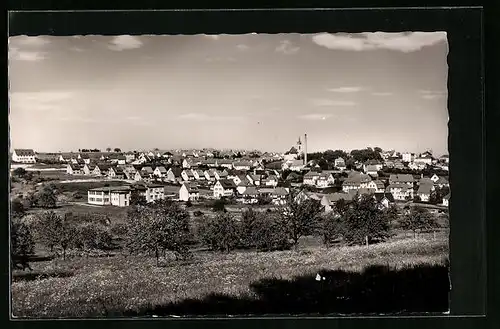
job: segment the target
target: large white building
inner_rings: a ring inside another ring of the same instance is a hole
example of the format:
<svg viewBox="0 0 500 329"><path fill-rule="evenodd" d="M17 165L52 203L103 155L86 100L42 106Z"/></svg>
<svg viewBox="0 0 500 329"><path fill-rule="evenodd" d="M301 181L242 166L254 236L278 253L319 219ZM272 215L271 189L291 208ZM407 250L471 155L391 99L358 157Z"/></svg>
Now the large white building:
<svg viewBox="0 0 500 329"><path fill-rule="evenodd" d="M36 156L35 152L31 149L15 149L13 152L12 157L12 161L20 163L36 163Z"/></svg>
<svg viewBox="0 0 500 329"><path fill-rule="evenodd" d="M95 205L111 205L121 207L125 207L130 205L130 201L131 191L130 187L126 186L120 186L116 187L105 187L92 189L88 191L88 203Z"/></svg>

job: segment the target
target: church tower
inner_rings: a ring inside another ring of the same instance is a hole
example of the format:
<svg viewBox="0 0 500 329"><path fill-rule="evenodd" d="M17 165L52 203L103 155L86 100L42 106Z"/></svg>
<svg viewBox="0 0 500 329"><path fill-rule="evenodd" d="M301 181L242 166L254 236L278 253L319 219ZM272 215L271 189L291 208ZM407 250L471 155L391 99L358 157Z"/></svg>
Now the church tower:
<svg viewBox="0 0 500 329"><path fill-rule="evenodd" d="M303 152L301 138L300 140L300 136L299 136L296 147L297 149L298 155L299 155Z"/></svg>

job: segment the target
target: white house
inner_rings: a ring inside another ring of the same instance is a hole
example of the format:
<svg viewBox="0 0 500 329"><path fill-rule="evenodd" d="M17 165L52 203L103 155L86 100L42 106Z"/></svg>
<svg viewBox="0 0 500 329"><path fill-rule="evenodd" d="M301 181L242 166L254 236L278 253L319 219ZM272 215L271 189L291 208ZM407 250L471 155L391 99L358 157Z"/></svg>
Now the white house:
<svg viewBox="0 0 500 329"><path fill-rule="evenodd" d="M100 163L102 164L96 164L92 173L92 175L97 176L107 176L109 169L111 166L108 164Z"/></svg>
<svg viewBox="0 0 500 329"><path fill-rule="evenodd" d="M436 174L433 174L430 179L435 183L441 178Z"/></svg>
<svg viewBox="0 0 500 329"><path fill-rule="evenodd" d="M405 184L409 186L409 187L413 187L415 181L412 175L408 174L396 174L398 175L391 174L389 178L389 184Z"/></svg>
<svg viewBox="0 0 500 329"><path fill-rule="evenodd" d="M261 175L248 174L246 177L247 179L251 184L256 186L260 186L261 176Z"/></svg>
<svg viewBox="0 0 500 329"><path fill-rule="evenodd" d="M375 193L384 193L385 189L385 186L383 182L379 180L374 180L369 182L368 182L366 186L367 188L375 190Z"/></svg>
<svg viewBox="0 0 500 329"><path fill-rule="evenodd" d="M433 185L425 184L421 184L418 189L417 191L417 195L423 203L424 202L429 202L430 197L433 187Z"/></svg>
<svg viewBox="0 0 500 329"><path fill-rule="evenodd" d="M246 171L250 170L252 167L252 163L249 161L239 161L233 163L233 167L235 170Z"/></svg>
<svg viewBox="0 0 500 329"><path fill-rule="evenodd" d="M406 152L402 154L402 160L403 162L407 162L409 163L413 162L414 154L412 153Z"/></svg>
<svg viewBox="0 0 500 329"><path fill-rule="evenodd" d="M447 207L449 206L450 194L449 194L444 197L443 198L442 204L443 206L447 206Z"/></svg>
<svg viewBox="0 0 500 329"><path fill-rule="evenodd" d="M273 175L270 175L266 178L261 180L261 185L265 186L269 186L276 187L278 184L278 180L277 176Z"/></svg>
<svg viewBox="0 0 500 329"><path fill-rule="evenodd" d="M247 188L246 188L244 192L243 191L242 196L239 200L239 201L244 203L247 204L253 204L258 203L258 199L260 195L259 191L258 190L255 186L251 186Z"/></svg>
<svg viewBox="0 0 500 329"><path fill-rule="evenodd" d="M303 180L303 184L306 185L314 186L316 185L316 181L319 179L320 175L318 172L309 171L309 172L304 175Z"/></svg>
<svg viewBox="0 0 500 329"><path fill-rule="evenodd" d="M108 178L113 179L123 179L125 178L125 174L123 168L119 167L111 167L108 171Z"/></svg>
<svg viewBox="0 0 500 329"><path fill-rule="evenodd" d="M413 187L411 187L406 184L398 183L400 184L393 184L389 185L386 189L386 192L391 193L396 201L397 200L403 201L413 199L414 195L414 192Z"/></svg>
<svg viewBox="0 0 500 329"><path fill-rule="evenodd" d="M383 193L375 193L374 196L379 206L379 209L388 209L393 202L395 201L393 196L391 193L387 193L381 192Z"/></svg>
<svg viewBox="0 0 500 329"><path fill-rule="evenodd" d="M216 179L215 170L211 169L209 169L204 172L206 180L209 181L216 181Z"/></svg>
<svg viewBox="0 0 500 329"><path fill-rule="evenodd" d="M181 174L183 180L186 181L191 181L195 180L195 177L193 173L190 169L184 169Z"/></svg>
<svg viewBox="0 0 500 329"><path fill-rule="evenodd" d="M85 164L82 169L84 175L92 175L95 168L95 164L91 163L87 163L89 164Z"/></svg>
<svg viewBox="0 0 500 329"><path fill-rule="evenodd" d="M192 184L191 184L187 182L183 183L179 191L179 200L186 201L197 201L199 198L199 191L197 187Z"/></svg>
<svg viewBox="0 0 500 329"><path fill-rule="evenodd" d="M125 207L130 205L130 201L131 191L130 187L126 186L119 186L115 187L105 187L92 189L88 190L88 203L95 205L111 205L121 207Z"/></svg>
<svg viewBox="0 0 500 329"><path fill-rule="evenodd" d="M163 185L155 184L137 184L132 187L139 192L141 196L143 196L148 203L163 199L165 198L165 189Z"/></svg>
<svg viewBox="0 0 500 329"><path fill-rule="evenodd" d="M357 172L356 173L355 171L350 173L348 177L343 181L342 188L343 192L347 193L352 190L358 190L361 188L368 188L368 184L372 181L371 177L368 175Z"/></svg>
<svg viewBox="0 0 500 329"><path fill-rule="evenodd" d="M82 175L84 174L83 169L80 165L71 163L68 163L67 165L66 172L67 174L72 175Z"/></svg>
<svg viewBox="0 0 500 329"><path fill-rule="evenodd" d="M153 174L154 176L160 178L166 178L167 174L167 171L165 167L163 166L158 166L154 169Z"/></svg>
<svg viewBox="0 0 500 329"><path fill-rule="evenodd" d="M282 169L285 170L297 171L301 171L304 167L303 160L292 160L290 161L285 161L283 164Z"/></svg>
<svg viewBox="0 0 500 329"><path fill-rule="evenodd" d="M316 186L319 188L325 188L334 184L335 183L335 179L331 173L323 173L325 172L321 173L316 181Z"/></svg>
<svg viewBox="0 0 500 329"><path fill-rule="evenodd" d="M228 173L225 169L222 171L215 170L214 172L216 180L223 180L228 179L229 174Z"/></svg>
<svg viewBox="0 0 500 329"><path fill-rule="evenodd" d="M233 181L231 180L218 180L214 186L214 197L217 198L233 196L235 193L236 187Z"/></svg>
<svg viewBox="0 0 500 329"><path fill-rule="evenodd" d="M36 156L35 152L31 149L14 149L12 156L12 161L20 163L36 163Z"/></svg>
<svg viewBox="0 0 500 329"><path fill-rule="evenodd" d="M339 169L341 170L345 170L346 168L345 160L341 157L339 157L334 160L334 166Z"/></svg>
<svg viewBox="0 0 500 329"><path fill-rule="evenodd" d="M206 179L205 175L203 171L198 169L192 169L192 172L196 180L204 180Z"/></svg>

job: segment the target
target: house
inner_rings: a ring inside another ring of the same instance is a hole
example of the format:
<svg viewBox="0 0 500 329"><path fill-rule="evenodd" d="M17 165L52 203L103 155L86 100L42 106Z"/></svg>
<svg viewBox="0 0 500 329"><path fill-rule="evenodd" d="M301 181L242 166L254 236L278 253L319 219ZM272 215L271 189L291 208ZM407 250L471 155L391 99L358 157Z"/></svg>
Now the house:
<svg viewBox="0 0 500 329"><path fill-rule="evenodd" d="M246 177L249 182L253 185L258 186L260 185L261 177L260 175L250 174L249 173Z"/></svg>
<svg viewBox="0 0 500 329"><path fill-rule="evenodd" d="M321 172L316 182L316 186L319 188L325 188L334 184L335 183L335 179L333 175L331 173Z"/></svg>
<svg viewBox="0 0 500 329"><path fill-rule="evenodd" d="M167 171L165 167L163 166L158 166L154 169L153 174L154 176L160 178L166 178L167 174Z"/></svg>
<svg viewBox="0 0 500 329"><path fill-rule="evenodd" d="M217 159L209 158L210 159L203 160L201 163L201 164L206 166L211 167L213 168L218 166Z"/></svg>
<svg viewBox="0 0 500 329"><path fill-rule="evenodd" d="M422 153L417 157L415 157L414 162L419 163L423 163L427 165L431 165L432 164L434 159L431 152L427 151L423 153Z"/></svg>
<svg viewBox="0 0 500 329"><path fill-rule="evenodd" d="M115 187L108 187L96 188L88 190L88 203L95 205L111 205L121 207L125 207L130 205L131 190L129 186L119 186Z"/></svg>
<svg viewBox="0 0 500 329"><path fill-rule="evenodd" d="M391 184L386 188L386 192L392 194L395 200L403 201L408 200L412 200L414 196L414 192L413 187L409 186L408 184L400 183L394 183L396 184Z"/></svg>
<svg viewBox="0 0 500 329"><path fill-rule="evenodd" d="M97 176L107 176L110 167L112 167L108 164L104 163L100 163L95 165L92 175Z"/></svg>
<svg viewBox="0 0 500 329"><path fill-rule="evenodd" d="M369 182L368 183L366 186L367 188L375 190L375 193L384 193L385 189L385 185L382 181L378 180L374 180Z"/></svg>
<svg viewBox="0 0 500 329"><path fill-rule="evenodd" d="M394 168L397 169L401 170L405 168L405 165L401 162L403 161L396 160L398 161L394 161Z"/></svg>
<svg viewBox="0 0 500 329"><path fill-rule="evenodd" d="M82 175L84 174L83 169L80 165L71 163L68 163L67 165L66 172L67 174L72 175Z"/></svg>
<svg viewBox="0 0 500 329"><path fill-rule="evenodd" d="M217 160L218 167L222 167L230 169L233 168L233 161L229 159L221 159Z"/></svg>
<svg viewBox="0 0 500 329"><path fill-rule="evenodd" d="M383 164L380 162L374 159L369 159L371 160L367 160L363 165L363 168L366 174L368 171L377 172L383 168Z"/></svg>
<svg viewBox="0 0 500 329"><path fill-rule="evenodd" d="M215 170L211 169L209 169L204 172L206 180L209 181L216 181L217 179L216 180Z"/></svg>
<svg viewBox="0 0 500 329"><path fill-rule="evenodd" d="M247 180L246 175L234 175L232 178L235 185L239 185L241 182L248 183L249 183L248 178Z"/></svg>
<svg viewBox="0 0 500 329"><path fill-rule="evenodd" d="M231 180L218 180L214 186L214 197L217 198L233 196L235 193L236 187L233 181Z"/></svg>
<svg viewBox="0 0 500 329"><path fill-rule="evenodd" d="M246 179L245 181L241 181L238 185L237 183L236 191L237 191L239 195L242 195L244 192L248 187L252 187L254 185L250 184Z"/></svg>
<svg viewBox="0 0 500 329"><path fill-rule="evenodd" d="M393 204L395 200L394 199L393 195L391 193L387 193L384 192L380 193L375 193L374 195L376 201L377 201L380 210L389 208L391 204Z"/></svg>
<svg viewBox="0 0 500 329"><path fill-rule="evenodd" d="M428 202L430 198L431 193L433 188L433 185L427 184L421 184L418 189L417 191L417 195L423 203L424 202Z"/></svg>
<svg viewBox="0 0 500 329"><path fill-rule="evenodd" d="M414 183L414 179L412 175L408 174L391 174L389 178L389 184L405 184L411 187L413 187Z"/></svg>
<svg viewBox="0 0 500 329"><path fill-rule="evenodd" d="M290 160L292 161L287 161L283 163L283 167L282 168L283 170L300 171L304 168L303 160Z"/></svg>
<svg viewBox="0 0 500 329"><path fill-rule="evenodd" d="M179 191L179 200L184 201L195 201L199 200L199 196L200 196L198 188L193 184L186 182L184 182L181 187Z"/></svg>
<svg viewBox="0 0 500 329"><path fill-rule="evenodd" d="M135 160L136 156L136 154L132 152L128 152L124 154L126 162L127 163L133 162Z"/></svg>
<svg viewBox="0 0 500 329"><path fill-rule="evenodd" d="M181 172L181 176L184 181L194 181L195 179L195 177L191 169L185 169Z"/></svg>
<svg viewBox="0 0 500 329"><path fill-rule="evenodd" d="M109 155L109 159L110 163L115 164L125 165L126 163L126 157L122 154L118 154L114 153Z"/></svg>
<svg viewBox="0 0 500 329"><path fill-rule="evenodd" d="M143 172L139 170L137 170L134 175L133 178L136 181L142 181L148 177L146 176L145 176Z"/></svg>
<svg viewBox="0 0 500 329"><path fill-rule="evenodd" d="M440 177L436 174L433 174L430 178L434 183L438 181Z"/></svg>
<svg viewBox="0 0 500 329"><path fill-rule="evenodd" d="M342 188L343 192L347 193L351 190L358 190L361 188L368 188L368 185L372 180L370 176L359 172L354 171L349 174L349 175L344 181L342 185Z"/></svg>
<svg viewBox="0 0 500 329"><path fill-rule="evenodd" d="M418 185L434 185L434 181L430 178L421 177L419 181L418 180Z"/></svg>
<svg viewBox="0 0 500 329"><path fill-rule="evenodd" d="M147 184L139 184L133 185L133 189L139 192L140 195L143 196L148 203L163 199L165 198L165 189L163 185L145 183Z"/></svg>
<svg viewBox="0 0 500 329"><path fill-rule="evenodd" d="M352 201L353 197L351 194L345 193L333 193L331 194L327 194L323 196L321 200L321 204L324 208L326 213L327 212L331 212L335 203L341 199L342 199L346 201Z"/></svg>
<svg viewBox="0 0 500 329"><path fill-rule="evenodd" d="M12 160L13 162L24 163L36 163L36 155L33 149L14 149L12 156Z"/></svg>
<svg viewBox="0 0 500 329"><path fill-rule="evenodd" d="M261 180L261 185L265 186L269 186L276 187L278 184L278 180L277 176L273 175L269 175L268 177Z"/></svg>
<svg viewBox="0 0 500 329"><path fill-rule="evenodd" d="M206 179L205 175L203 171L198 169L192 169L193 174L195 178L195 180L204 180Z"/></svg>
<svg viewBox="0 0 500 329"><path fill-rule="evenodd" d="M317 193L310 192L303 190L297 194L295 198L295 200L299 203L306 200L312 200L321 201L321 200L324 195L325 194Z"/></svg>
<svg viewBox="0 0 500 329"><path fill-rule="evenodd" d="M341 170L345 170L346 169L346 165L345 160L341 157L339 157L334 160L334 166L339 169Z"/></svg>
<svg viewBox="0 0 500 329"><path fill-rule="evenodd" d="M405 162L409 163L413 162L414 157L414 153L412 153L406 152L402 154L402 161Z"/></svg>
<svg viewBox="0 0 500 329"><path fill-rule="evenodd" d="M272 198L272 203L276 205L283 205L287 203L287 199L289 194L289 192L286 188L280 187L275 187L270 194L271 200Z"/></svg>
<svg viewBox="0 0 500 329"><path fill-rule="evenodd" d="M443 197L442 205L447 207L449 206L450 194L447 194L447 195Z"/></svg>
<svg viewBox="0 0 500 329"><path fill-rule="evenodd" d="M366 165L364 168L365 173L373 177L378 177L379 166L375 165Z"/></svg>
<svg viewBox="0 0 500 329"><path fill-rule="evenodd" d="M111 167L108 172L108 178L113 179L123 179L125 178L125 174L123 168L119 167Z"/></svg>
<svg viewBox="0 0 500 329"><path fill-rule="evenodd" d="M183 159L182 162L182 167L187 169L191 168L194 164L193 160L191 159Z"/></svg>
<svg viewBox="0 0 500 329"><path fill-rule="evenodd" d="M141 172L142 176L146 178L152 178L154 174L154 171L151 166L144 166L146 167L142 167Z"/></svg>
<svg viewBox="0 0 500 329"><path fill-rule="evenodd" d="M320 175L318 172L310 171L304 175L303 180L303 184L306 185L314 186L316 185L316 181L319 179Z"/></svg>
<svg viewBox="0 0 500 329"><path fill-rule="evenodd" d="M249 161L239 161L233 163L233 168L236 170L247 171L251 169L253 164Z"/></svg>
<svg viewBox="0 0 500 329"><path fill-rule="evenodd" d="M85 164L90 164L92 160L89 154L85 152L86 153L81 153L78 155L78 159L82 160L84 163Z"/></svg>
<svg viewBox="0 0 500 329"><path fill-rule="evenodd" d="M223 171L219 171L215 170L214 172L216 180L223 180L228 179L229 174L228 173L225 169Z"/></svg>
<svg viewBox="0 0 500 329"><path fill-rule="evenodd" d="M171 158L173 155L171 152L167 151L163 153L162 153L161 157L167 159Z"/></svg>
<svg viewBox="0 0 500 329"><path fill-rule="evenodd" d="M167 175L166 177L167 181L174 182L180 182L183 180L182 175L182 168L176 167L172 167L167 171Z"/></svg>
<svg viewBox="0 0 500 329"><path fill-rule="evenodd" d="M439 158L439 162L447 164L449 164L449 155L443 155Z"/></svg>
<svg viewBox="0 0 500 329"><path fill-rule="evenodd" d="M96 165L93 163L86 163L82 168L84 176L85 175L92 175Z"/></svg>
<svg viewBox="0 0 500 329"><path fill-rule="evenodd" d="M258 199L260 195L260 194L258 190L255 186L251 186L247 188L246 188L244 192L241 194L242 196L239 200L244 203L247 204L254 204L258 203Z"/></svg>

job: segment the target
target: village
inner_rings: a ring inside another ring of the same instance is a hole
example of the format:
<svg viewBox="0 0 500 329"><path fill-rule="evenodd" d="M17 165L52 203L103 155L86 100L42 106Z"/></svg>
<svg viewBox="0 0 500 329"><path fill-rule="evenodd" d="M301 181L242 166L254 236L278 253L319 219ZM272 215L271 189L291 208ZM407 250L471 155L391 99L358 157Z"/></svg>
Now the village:
<svg viewBox="0 0 500 329"><path fill-rule="evenodd" d="M124 207L130 206L132 195L135 191L148 202L167 198L175 201L195 203L205 200L224 199L249 206L282 205L288 202L291 188L298 191L297 198L319 200L327 213L338 200L351 201L355 196L372 195L382 209L394 205L418 204L437 207L441 210L448 208L450 198L448 176L449 155L435 157L429 150L419 154L406 152L401 153L394 150L384 151L379 148L353 151L349 154L341 150L307 154L307 135L303 135L287 152L277 153L251 151L184 150L129 152L122 152L118 148L104 152L97 150L82 150L72 153L37 153L30 149L14 149L12 156L12 166L22 165L43 164L57 166L69 176L75 178L74 182L103 182L102 186L87 190L87 200L88 205ZM115 182L112 187L105 182ZM116 186L116 181L124 183Z"/></svg>

